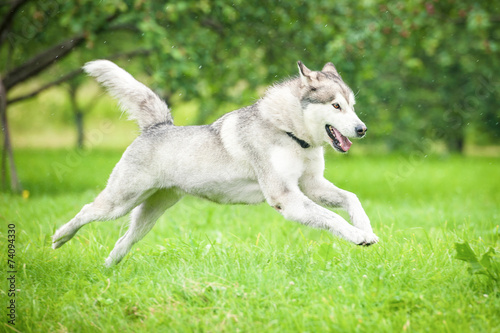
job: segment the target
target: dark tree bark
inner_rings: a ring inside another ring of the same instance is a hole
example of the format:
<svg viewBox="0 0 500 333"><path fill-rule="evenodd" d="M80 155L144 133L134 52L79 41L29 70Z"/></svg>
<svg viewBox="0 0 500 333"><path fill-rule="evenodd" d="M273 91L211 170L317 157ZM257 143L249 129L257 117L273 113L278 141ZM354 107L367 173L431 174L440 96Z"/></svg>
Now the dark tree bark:
<svg viewBox="0 0 500 333"><path fill-rule="evenodd" d="M78 85L70 82L69 87L69 91L70 101L74 117L76 127L77 131L77 138L76 145L77 149L84 149L84 114L78 104L76 96L78 87Z"/></svg>
<svg viewBox="0 0 500 333"><path fill-rule="evenodd" d="M7 91L14 86L36 75L48 67L56 61L64 57L74 48L81 44L85 39L84 35L82 34L73 37L65 41L53 46L30 59L18 67L10 71L6 76L4 80L4 84Z"/></svg>
<svg viewBox="0 0 500 333"><path fill-rule="evenodd" d="M79 69L74 70L62 76L58 79L48 83L33 91L25 95L24 95L10 99L7 102L8 105L34 97L43 91L52 87L58 85L67 81L73 78L82 73L82 71L79 67Z"/></svg>
<svg viewBox="0 0 500 333"><path fill-rule="evenodd" d="M6 38L8 31L8 29L12 22L14 17L17 12L22 6L23 5L29 1L27 0L15 0L11 5L8 12L7 13L0 24L0 46L2 45Z"/></svg>
<svg viewBox="0 0 500 333"><path fill-rule="evenodd" d="M2 181L2 188L5 189L7 188L7 159L9 162L10 178L11 182L10 186L12 191L16 193L21 193L22 189L17 173L13 155L13 151L11 143L8 123L7 112L6 90L2 80L0 80L0 119L2 128L3 138L3 142L2 159L1 163L2 167L1 175Z"/></svg>
<svg viewBox="0 0 500 333"><path fill-rule="evenodd" d="M457 131L457 132L448 137L446 141L448 150L453 153L458 153L462 154L464 152L465 144L465 136L462 131Z"/></svg>

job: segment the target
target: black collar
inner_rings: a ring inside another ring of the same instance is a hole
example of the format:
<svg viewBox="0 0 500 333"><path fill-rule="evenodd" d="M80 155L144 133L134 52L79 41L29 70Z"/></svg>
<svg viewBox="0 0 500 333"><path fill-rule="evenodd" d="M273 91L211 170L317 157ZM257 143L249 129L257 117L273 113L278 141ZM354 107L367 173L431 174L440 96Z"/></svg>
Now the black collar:
<svg viewBox="0 0 500 333"><path fill-rule="evenodd" d="M286 132L286 134L298 143L301 147L305 149L310 147L310 144L303 140L298 138L294 134L290 132Z"/></svg>

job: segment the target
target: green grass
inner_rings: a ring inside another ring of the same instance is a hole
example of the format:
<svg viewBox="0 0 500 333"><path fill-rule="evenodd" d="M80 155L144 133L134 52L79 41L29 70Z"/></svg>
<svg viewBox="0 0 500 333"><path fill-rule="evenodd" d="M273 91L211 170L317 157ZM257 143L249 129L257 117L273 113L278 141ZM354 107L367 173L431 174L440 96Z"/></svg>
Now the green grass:
<svg viewBox="0 0 500 333"><path fill-rule="evenodd" d="M105 268L103 263L115 242L126 229L127 218L88 225L71 241L55 252L50 247L50 237L57 227L69 220L102 189L110 172L120 156L120 152L97 150L80 155L72 151L56 150L19 150L16 156L23 185L29 192L29 199L0 193L2 228L0 232L2 266L7 262L7 224L15 223L17 235L16 244L16 325L9 327L3 313L0 331L19 332L238 332L500 332L500 295L498 286L468 272L466 263L455 258L454 243L468 241L477 253L484 253L490 246L499 251L500 159L476 157L370 156L327 155L327 177L340 187L356 193L362 202L381 241L372 247L358 247L332 236L328 232L312 229L287 221L265 204L254 206L222 206L194 198L185 198L161 217L153 231L144 238L117 267ZM3 312L9 299L3 287L1 295Z"/></svg>

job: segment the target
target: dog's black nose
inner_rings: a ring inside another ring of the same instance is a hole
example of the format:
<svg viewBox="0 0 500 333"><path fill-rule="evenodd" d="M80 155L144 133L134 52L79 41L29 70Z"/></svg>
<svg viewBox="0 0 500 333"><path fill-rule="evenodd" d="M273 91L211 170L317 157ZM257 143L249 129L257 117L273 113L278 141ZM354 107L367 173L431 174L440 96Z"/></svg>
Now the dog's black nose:
<svg viewBox="0 0 500 333"><path fill-rule="evenodd" d="M362 126L360 125L355 128L357 135L360 137L364 136L366 133L367 129L364 125Z"/></svg>

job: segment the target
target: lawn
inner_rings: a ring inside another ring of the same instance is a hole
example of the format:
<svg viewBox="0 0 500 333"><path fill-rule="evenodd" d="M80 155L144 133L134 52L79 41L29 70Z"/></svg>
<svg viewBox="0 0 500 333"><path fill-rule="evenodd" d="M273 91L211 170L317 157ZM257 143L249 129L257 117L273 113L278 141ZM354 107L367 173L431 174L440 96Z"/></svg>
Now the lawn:
<svg viewBox="0 0 500 333"><path fill-rule="evenodd" d="M466 262L456 259L455 242L468 242L476 253L484 254L490 246L499 252L500 158L484 157L401 155L327 155L327 177L340 187L357 193L381 242L371 247L358 247L334 237L327 232L308 228L285 220L269 206L222 206L188 196L162 216L155 227L117 267L104 268L104 260L127 225L127 217L115 221L94 223L83 228L75 238L58 250L50 249L50 237L55 229L70 219L104 187L107 177L122 153L117 150L93 150L85 153L63 150L36 150L22 149L16 156L25 190L24 197L0 193L1 245L0 256L3 267L8 267L8 225L15 225L15 315L15 325L8 324L8 286L4 272L1 294L3 312L0 331L15 332L368 332L500 332L500 297L498 281L470 273Z"/></svg>

